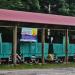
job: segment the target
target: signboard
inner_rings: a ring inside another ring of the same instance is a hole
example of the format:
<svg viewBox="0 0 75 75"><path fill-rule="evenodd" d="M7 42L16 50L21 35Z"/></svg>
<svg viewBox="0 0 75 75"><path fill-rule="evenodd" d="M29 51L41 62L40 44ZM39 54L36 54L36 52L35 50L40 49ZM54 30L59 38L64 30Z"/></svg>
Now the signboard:
<svg viewBox="0 0 75 75"><path fill-rule="evenodd" d="M26 41L29 42L27 41L32 42L36 42L37 40L37 28L22 28L21 34L21 38L20 41Z"/></svg>

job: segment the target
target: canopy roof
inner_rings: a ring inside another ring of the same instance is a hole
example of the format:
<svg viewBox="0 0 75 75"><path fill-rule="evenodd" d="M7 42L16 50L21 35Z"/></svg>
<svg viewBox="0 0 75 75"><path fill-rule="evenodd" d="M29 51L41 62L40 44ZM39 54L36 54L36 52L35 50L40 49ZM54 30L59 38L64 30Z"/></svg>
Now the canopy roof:
<svg viewBox="0 0 75 75"><path fill-rule="evenodd" d="M38 13L28 12L20 11L10 10L4 9L0 9L0 21L9 21L18 22L22 22L35 23L40 23L47 24L52 25L50 24L60 25L64 25L75 26L75 17L67 16L56 15L48 14Z"/></svg>

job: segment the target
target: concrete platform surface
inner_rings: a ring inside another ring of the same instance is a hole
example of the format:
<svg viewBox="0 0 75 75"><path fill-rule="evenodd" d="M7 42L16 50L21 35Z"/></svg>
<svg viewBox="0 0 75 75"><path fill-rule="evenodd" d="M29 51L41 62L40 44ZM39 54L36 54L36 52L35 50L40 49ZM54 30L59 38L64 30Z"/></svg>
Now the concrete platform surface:
<svg viewBox="0 0 75 75"><path fill-rule="evenodd" d="M21 70L8 70L10 71L6 70L0 70L0 75L75 75L75 68L70 68L72 67L68 68L62 68L48 69L35 69Z"/></svg>

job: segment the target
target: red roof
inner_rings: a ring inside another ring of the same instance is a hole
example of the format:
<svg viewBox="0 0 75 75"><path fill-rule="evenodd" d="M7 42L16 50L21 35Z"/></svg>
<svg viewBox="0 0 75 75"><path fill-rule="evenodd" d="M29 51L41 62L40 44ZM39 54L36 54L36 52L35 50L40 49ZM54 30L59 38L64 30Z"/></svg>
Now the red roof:
<svg viewBox="0 0 75 75"><path fill-rule="evenodd" d="M70 25L75 26L75 17L67 16L54 15L50 14L49 14L35 13L31 12L17 11L4 9L0 9L0 20L3 21L10 21L23 22L35 23L39 23L50 24L65 25Z"/></svg>

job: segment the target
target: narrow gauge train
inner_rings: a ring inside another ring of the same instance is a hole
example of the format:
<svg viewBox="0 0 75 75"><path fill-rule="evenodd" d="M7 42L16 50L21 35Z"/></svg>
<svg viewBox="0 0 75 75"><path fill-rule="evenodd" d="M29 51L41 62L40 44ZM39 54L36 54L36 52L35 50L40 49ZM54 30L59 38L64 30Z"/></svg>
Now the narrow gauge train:
<svg viewBox="0 0 75 75"><path fill-rule="evenodd" d="M45 40L47 40L45 42L47 43L44 43L44 58L47 59L49 52L49 46L53 49L50 50L51 53L51 50L53 50L53 54L57 57L55 58L63 59L64 61L65 55L65 34L61 34L61 31L56 31L58 32L54 31L56 32L52 31L51 34L52 38L53 36L53 41L51 47L49 44L51 43L47 41L49 41L47 36L46 38L45 36ZM22 60L27 60L33 56L33 55L37 58L41 58L42 54L41 47L42 49L42 43L40 42L41 40L41 36L40 38L41 34L38 34L37 38L39 39L35 42L25 42L21 41L23 42L19 41L19 48L17 50L17 54L19 54L21 56ZM0 59L3 59L1 60L6 59L8 61L10 61L10 57L12 54L12 42L10 41L7 40L9 40L8 37L2 38L5 36L1 36L4 34L0 33ZM68 56L70 61L72 61L75 55L75 33L73 32L69 32L68 43ZM3 39L6 39L7 41L3 41ZM57 32L59 34L56 34ZM54 32L55 34L53 34Z"/></svg>

